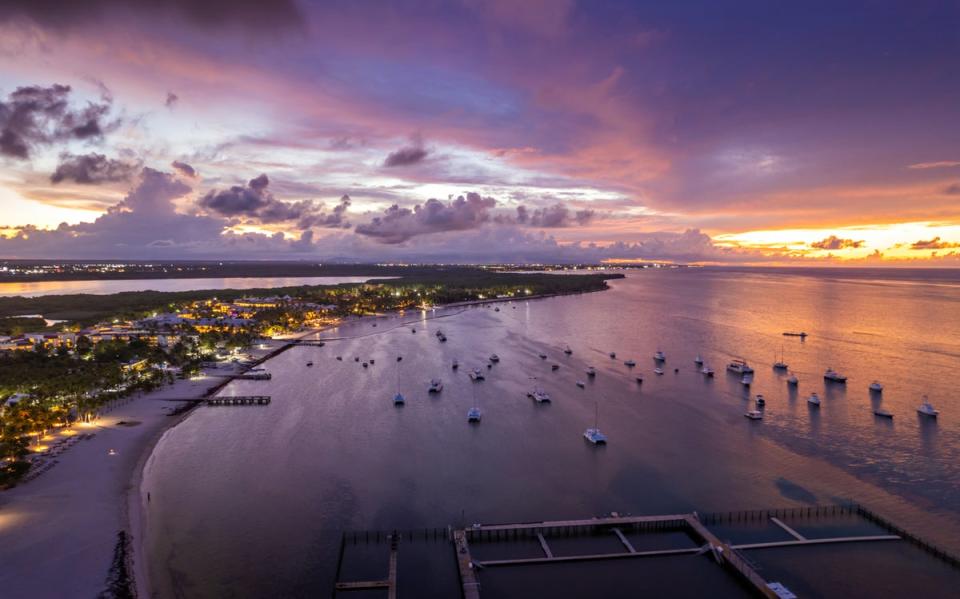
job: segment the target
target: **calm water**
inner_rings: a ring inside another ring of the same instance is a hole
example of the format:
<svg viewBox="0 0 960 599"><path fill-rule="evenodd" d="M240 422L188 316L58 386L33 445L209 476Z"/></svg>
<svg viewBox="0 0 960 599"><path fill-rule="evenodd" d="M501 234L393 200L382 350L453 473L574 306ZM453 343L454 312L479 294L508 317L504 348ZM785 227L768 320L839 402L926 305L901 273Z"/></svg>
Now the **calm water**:
<svg viewBox="0 0 960 599"><path fill-rule="evenodd" d="M269 288L308 285L333 285L343 283L365 282L369 277L226 277L222 278L149 279L115 280L51 281L20 283L0 283L0 297L16 296L33 297L48 295L79 294L109 294L132 291L190 291L204 289L236 289Z"/></svg>
<svg viewBox="0 0 960 599"><path fill-rule="evenodd" d="M350 324L324 333L325 348L295 348L271 360L272 382L236 381L225 394L270 393L274 402L267 408L202 408L165 435L148 464L144 488L152 493L149 517L153 585L165 596L314 596L330 592L341 530L591 517L615 510L635 514L779 507L854 498L937 542L960 550L960 407L955 388L960 345L960 276L929 278L909 273L886 279L880 274L713 270L674 270L633 273L606 292L502 305L412 314ZM753 390L768 398L764 421L750 422L742 414L752 407L736 377L724 374L725 362L741 355L757 368ZM799 393L788 393L784 376L769 367L780 350L800 380ZM495 351L502 358L482 383L470 383L465 373ZM580 435L594 421L596 404L609 446L593 448ZM942 411L938 421L925 421L914 412L923 393ZM850 376L846 387L824 387L821 373L829 365ZM691 361L699 351L717 371L716 379L703 379ZM536 405L524 395L535 384L552 393L553 404ZM652 354L658 347L668 355L664 376L654 376ZM483 424L468 426L465 413L475 400L483 410ZM583 391L574 385L589 364L600 372ZM444 392L431 398L425 390L431 375L444 378ZM843 565L831 559L817 566L831 576L841 576ZM887 385L881 398L870 396L866 387L875 378ZM897 415L892 422L876 419L871 412L878 404ZM814 390L824 399L819 411L810 410L805 399ZM407 397L406 407L394 408L391 399L399 388ZM807 341L781 336L783 330L806 330ZM354 356L377 361L368 370L352 360ZM442 345L433 334L439 327L449 337ZM629 357L639 362L632 370L621 363ZM449 364L456 357L462 366L455 374ZM575 350L571 357L560 352L566 343Z"/></svg>

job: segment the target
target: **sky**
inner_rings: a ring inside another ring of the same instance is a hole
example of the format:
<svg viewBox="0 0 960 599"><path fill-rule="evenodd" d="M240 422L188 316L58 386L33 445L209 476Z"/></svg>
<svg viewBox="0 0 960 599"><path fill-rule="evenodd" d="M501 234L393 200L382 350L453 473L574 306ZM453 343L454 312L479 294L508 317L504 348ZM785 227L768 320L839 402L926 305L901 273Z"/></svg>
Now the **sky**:
<svg viewBox="0 0 960 599"><path fill-rule="evenodd" d="M477 0L364 1L249 0L3 0L0 4L0 258L277 259L362 262L580 262L646 260L711 264L747 264L960 266L960 4L954 1L868 2Z"/></svg>

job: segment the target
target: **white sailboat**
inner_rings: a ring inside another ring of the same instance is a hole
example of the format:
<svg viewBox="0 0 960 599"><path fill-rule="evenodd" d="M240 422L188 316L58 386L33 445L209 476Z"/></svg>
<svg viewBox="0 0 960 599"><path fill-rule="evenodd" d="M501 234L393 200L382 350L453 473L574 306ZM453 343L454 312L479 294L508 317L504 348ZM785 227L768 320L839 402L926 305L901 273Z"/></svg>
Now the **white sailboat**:
<svg viewBox="0 0 960 599"><path fill-rule="evenodd" d="M783 355L783 346L781 346L781 351L780 358L773 363L773 368L777 370L787 370L789 366L785 363Z"/></svg>
<svg viewBox="0 0 960 599"><path fill-rule="evenodd" d="M921 415L933 418L937 418L939 411L938 412L928 400L927 395L923 395L923 400L920 406L916 411Z"/></svg>
<svg viewBox="0 0 960 599"><path fill-rule="evenodd" d="M603 444L607 444L607 438L600 430L598 425L599 413L599 402L595 400L595 420L594 427L586 429L583 435L590 442L595 445Z"/></svg>
<svg viewBox="0 0 960 599"><path fill-rule="evenodd" d="M467 419L469 423L479 423L482 417L482 413L479 407L476 397L476 386L472 387L473 393L473 405L468 411L467 415Z"/></svg>

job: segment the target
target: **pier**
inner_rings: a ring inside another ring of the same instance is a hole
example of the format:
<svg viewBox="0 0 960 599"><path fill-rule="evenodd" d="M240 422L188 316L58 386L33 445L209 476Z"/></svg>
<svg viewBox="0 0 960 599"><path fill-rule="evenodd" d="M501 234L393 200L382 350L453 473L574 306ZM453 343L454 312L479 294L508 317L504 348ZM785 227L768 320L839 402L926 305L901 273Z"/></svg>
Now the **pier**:
<svg viewBox="0 0 960 599"><path fill-rule="evenodd" d="M800 551L809 546L908 543L958 569L960 564L955 557L909 533L858 503L833 505L701 514L696 512L661 515L630 516L622 515L585 519L463 526L455 528L383 533L372 531L343 533L340 557L342 563L348 546L390 543L390 573L387 579L367 581L341 581L339 564L334 593L370 589L391 589L396 594L396 541L401 538L413 543L435 543L439 552L444 544L454 550L456 579L449 581L464 599L481 599L483 578L499 569L516 567L524 571L541 565L639 560L646 562L660 558L688 559L691 568L721 568L749 595L774 599L794 597L788 586L797 581L792 576L782 581L770 580L762 574L765 549L793 547ZM659 568L654 564L643 568L655 576ZM624 565L628 572L634 572L634 566ZM765 532L757 537L758 526ZM801 579L808 573L796 572Z"/></svg>

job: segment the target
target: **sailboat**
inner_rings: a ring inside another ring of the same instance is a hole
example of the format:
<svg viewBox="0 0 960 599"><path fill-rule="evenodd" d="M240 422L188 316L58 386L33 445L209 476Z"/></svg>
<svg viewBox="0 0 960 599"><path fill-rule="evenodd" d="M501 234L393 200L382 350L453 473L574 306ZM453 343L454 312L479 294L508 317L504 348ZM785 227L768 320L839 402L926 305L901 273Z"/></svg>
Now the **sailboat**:
<svg viewBox="0 0 960 599"><path fill-rule="evenodd" d="M473 391L473 405L468 411L467 415L467 419L469 423L479 423L482 417L482 413L477 403L476 396L476 387L472 387Z"/></svg>
<svg viewBox="0 0 960 599"><path fill-rule="evenodd" d="M781 352L780 359L775 361L772 367L777 370L788 370L788 365L784 362L783 353L783 346L781 346Z"/></svg>
<svg viewBox="0 0 960 599"><path fill-rule="evenodd" d="M405 398L399 390L399 379L400 363L398 359L396 366L396 384L398 391L395 396L393 402L395 406L403 406L405 403Z"/></svg>
<svg viewBox="0 0 960 599"><path fill-rule="evenodd" d="M600 430L598 426L599 410L599 402L595 400L595 420L594 427L586 429L583 436L594 445L605 444L607 443L607 438Z"/></svg>

